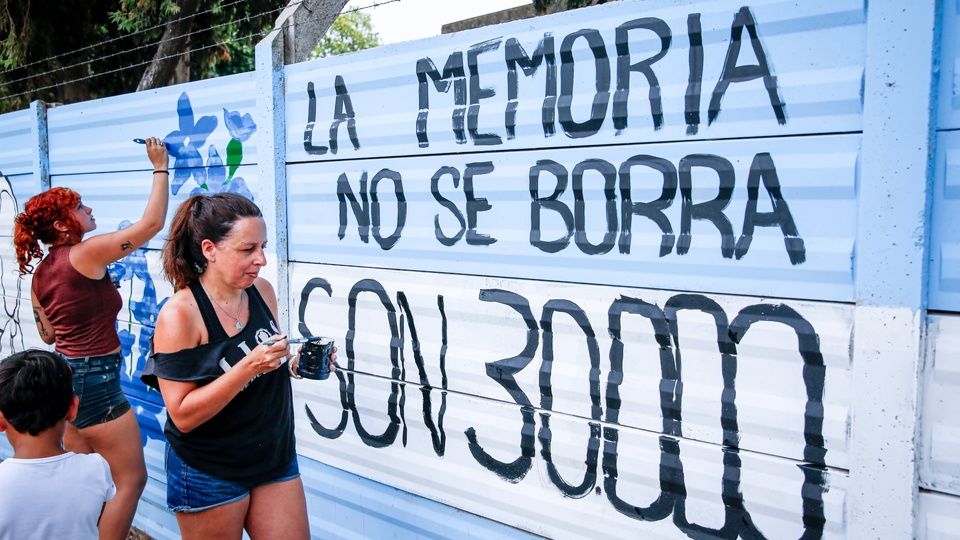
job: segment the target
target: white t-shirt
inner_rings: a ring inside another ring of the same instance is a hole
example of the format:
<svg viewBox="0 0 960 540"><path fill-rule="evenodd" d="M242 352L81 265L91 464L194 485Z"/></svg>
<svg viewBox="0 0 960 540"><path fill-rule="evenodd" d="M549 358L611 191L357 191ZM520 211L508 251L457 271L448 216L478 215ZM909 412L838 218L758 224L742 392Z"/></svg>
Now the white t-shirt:
<svg viewBox="0 0 960 540"><path fill-rule="evenodd" d="M76 454L68 452L54 457L33 459L8 458L0 463L0 540L55 539L98 539L97 523L104 503L114 497L116 491L107 462L98 454Z"/></svg>

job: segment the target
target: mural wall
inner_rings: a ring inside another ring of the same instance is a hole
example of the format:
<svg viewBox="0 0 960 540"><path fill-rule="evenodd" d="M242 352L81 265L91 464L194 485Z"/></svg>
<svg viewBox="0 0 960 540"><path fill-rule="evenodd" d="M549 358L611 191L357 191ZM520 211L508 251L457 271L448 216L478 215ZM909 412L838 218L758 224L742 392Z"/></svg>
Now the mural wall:
<svg viewBox="0 0 960 540"><path fill-rule="evenodd" d="M857 298L855 268L861 162L867 10L864 0L675 3L625 0L591 8L288 66L283 71L285 186L283 245L273 247L290 286L277 292L290 313L284 324L291 335L327 335L337 340L341 369L327 381L294 381L298 442L315 536L463 535L464 531L436 517L449 508L470 535L511 537L838 538L848 536L852 412L859 398L853 383ZM148 192L149 163L134 137L162 136L171 148L171 206L196 193L239 192L263 206L277 204L259 174L257 150L265 121L251 73L47 110L50 183L80 190L103 230L116 230L138 216ZM161 236L109 269L126 302L117 321L126 365L124 386L136 405L151 477L136 524L158 537L176 537L175 521L163 509L162 400L139 381L157 312L172 291L158 271ZM31 150L42 133L27 110L0 119L0 236L10 237L14 211L43 185ZM0 250L4 306L1 352L41 345L31 320L20 315L29 301L29 279L18 278L9 240ZM952 464L933 460L927 487L942 492L921 502L933 515L955 508L957 476ZM948 337L951 314L935 324Z"/></svg>

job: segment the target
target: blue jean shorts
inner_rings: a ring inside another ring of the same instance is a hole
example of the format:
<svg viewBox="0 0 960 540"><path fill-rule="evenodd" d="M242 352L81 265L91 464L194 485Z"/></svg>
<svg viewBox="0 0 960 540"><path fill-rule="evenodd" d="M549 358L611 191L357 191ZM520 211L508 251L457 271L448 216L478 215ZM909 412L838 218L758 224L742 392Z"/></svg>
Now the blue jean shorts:
<svg viewBox="0 0 960 540"><path fill-rule="evenodd" d="M122 358L119 352L107 355L77 358L64 357L70 364L73 370L73 388L80 401L78 413L72 424L80 429L105 423L118 418L131 409L121 387L120 374Z"/></svg>
<svg viewBox="0 0 960 540"><path fill-rule="evenodd" d="M300 476L296 455L287 468L273 479L255 484L229 481L199 471L184 463L167 443L165 451L165 467L167 479L167 508L173 512L198 512L238 501L248 496L254 487L292 480Z"/></svg>

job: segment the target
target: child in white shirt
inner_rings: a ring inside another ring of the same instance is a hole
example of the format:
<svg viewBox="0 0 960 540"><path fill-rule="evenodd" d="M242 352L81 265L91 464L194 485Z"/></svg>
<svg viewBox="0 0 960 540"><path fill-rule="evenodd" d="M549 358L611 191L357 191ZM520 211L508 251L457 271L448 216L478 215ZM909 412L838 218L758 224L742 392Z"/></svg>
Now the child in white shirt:
<svg viewBox="0 0 960 540"><path fill-rule="evenodd" d="M0 363L0 432L4 432L14 449L14 456L0 463L0 540L50 539L55 538L98 539L97 525L105 502L117 493L107 462L98 454L75 454L64 450L62 444L66 423L76 417L79 402L73 391L71 366L63 358L49 351L33 349L14 354Z"/></svg>

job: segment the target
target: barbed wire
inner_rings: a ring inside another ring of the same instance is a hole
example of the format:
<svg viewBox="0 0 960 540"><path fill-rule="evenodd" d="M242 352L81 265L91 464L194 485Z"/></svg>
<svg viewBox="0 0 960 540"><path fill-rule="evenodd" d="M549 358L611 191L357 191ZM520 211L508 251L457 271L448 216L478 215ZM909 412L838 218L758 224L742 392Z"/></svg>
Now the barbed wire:
<svg viewBox="0 0 960 540"><path fill-rule="evenodd" d="M151 43L145 44L121 51L116 52L74 64L60 67L43 72L0 83L1 88L20 82L32 79L40 78L47 75L68 70L77 67L82 66L132 52L142 49L158 47L164 43L178 40L243 21L271 14L286 9L289 5L261 12L252 16L249 15L223 23L215 25L181 35L174 36ZM117 40L115 39L101 42L101 45ZM299 5L303 0L299 1L290 5ZM178 20L183 20L187 18L186 17Z"/></svg>
<svg viewBox="0 0 960 540"><path fill-rule="evenodd" d="M134 64L57 83L6 96L0 97L0 101L6 101L30 94L95 78L131 69L150 64L156 61L161 61L186 55L192 52L203 50L256 37L264 37L273 29L255 32L238 38L230 39L191 49L186 51L148 60ZM344 12L355 12L401 1L402 0L377 0L372 4L352 8ZM322 14L316 17L307 18L302 21L293 23L288 26L293 27L311 22L322 18L326 14ZM301 4L302 0L294 4L285 5L280 10L285 9L291 5ZM79 64L80 65L87 64L93 61ZM130 51L145 47L141 46ZM234 22L244 19L238 19Z"/></svg>
<svg viewBox="0 0 960 540"><path fill-rule="evenodd" d="M224 9L240 3L246 2L248 0L235 0L232 2L225 4L200 12L162 23L117 37L109 39L71 51L59 54L25 64L21 66L0 71L0 75L9 72L43 63L98 47L153 30L165 27L167 24L180 22L190 18L196 17ZM298 5L305 0L299 0L291 5Z"/></svg>

